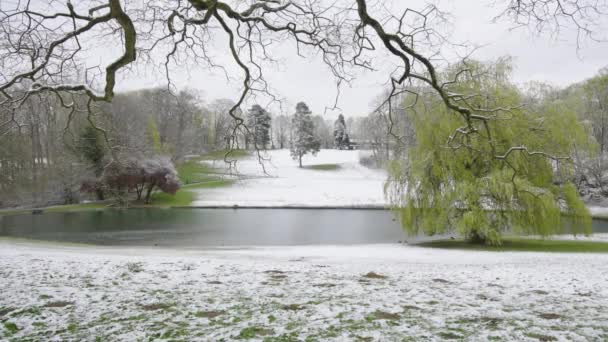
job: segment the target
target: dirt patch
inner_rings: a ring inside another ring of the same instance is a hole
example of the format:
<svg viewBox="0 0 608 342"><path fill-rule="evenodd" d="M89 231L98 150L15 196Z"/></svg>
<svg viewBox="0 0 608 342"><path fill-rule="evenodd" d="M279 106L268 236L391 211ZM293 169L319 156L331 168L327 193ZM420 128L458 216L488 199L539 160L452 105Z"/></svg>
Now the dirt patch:
<svg viewBox="0 0 608 342"><path fill-rule="evenodd" d="M281 274L274 274L270 275L270 278L274 280L282 280L287 278L287 275Z"/></svg>
<svg viewBox="0 0 608 342"><path fill-rule="evenodd" d="M562 318L563 316L560 315L555 313L542 313L538 315L541 318L549 320L553 320Z"/></svg>
<svg viewBox="0 0 608 342"><path fill-rule="evenodd" d="M387 312L380 310L376 310L373 314L374 318L380 320L397 320L401 319L401 316L397 313L393 313Z"/></svg>
<svg viewBox="0 0 608 342"><path fill-rule="evenodd" d="M286 274L286 272L279 270L266 270L268 271L264 271L264 273L271 274Z"/></svg>
<svg viewBox="0 0 608 342"><path fill-rule="evenodd" d="M548 295L549 293L549 292L542 290L533 290L529 292L540 295Z"/></svg>
<svg viewBox="0 0 608 342"><path fill-rule="evenodd" d="M149 304L140 305L140 306L143 310L149 311L164 310L166 310L173 306L171 304L163 303L153 303Z"/></svg>
<svg viewBox="0 0 608 342"><path fill-rule="evenodd" d="M322 283L318 284L313 284L312 286L314 287L329 288L337 286L336 284L330 283Z"/></svg>
<svg viewBox="0 0 608 342"><path fill-rule="evenodd" d="M48 303L44 305L44 307L49 308L62 308L74 304L73 302L63 301L56 301L52 302L48 302Z"/></svg>
<svg viewBox="0 0 608 342"><path fill-rule="evenodd" d="M305 306L298 304L291 304L287 305L283 305L282 308L283 310L292 311L299 311L304 309L305 307Z"/></svg>
<svg viewBox="0 0 608 342"><path fill-rule="evenodd" d="M225 314L225 311L200 311L193 314L197 317L202 318L209 318L209 319L217 317L222 315Z"/></svg>
<svg viewBox="0 0 608 342"><path fill-rule="evenodd" d="M364 278L373 279L387 279L388 277L384 275L373 272L368 272L367 274L363 275Z"/></svg>
<svg viewBox="0 0 608 342"><path fill-rule="evenodd" d="M449 281L444 279L438 278L434 278L436 279L432 279L433 282L445 284L450 284L453 283Z"/></svg>
<svg viewBox="0 0 608 342"><path fill-rule="evenodd" d="M463 339L463 336L460 335L452 332L441 332L437 335L443 339L448 340L458 340Z"/></svg>
<svg viewBox="0 0 608 342"><path fill-rule="evenodd" d="M224 284L221 282L216 280L214 281L208 281L207 284L216 285Z"/></svg>

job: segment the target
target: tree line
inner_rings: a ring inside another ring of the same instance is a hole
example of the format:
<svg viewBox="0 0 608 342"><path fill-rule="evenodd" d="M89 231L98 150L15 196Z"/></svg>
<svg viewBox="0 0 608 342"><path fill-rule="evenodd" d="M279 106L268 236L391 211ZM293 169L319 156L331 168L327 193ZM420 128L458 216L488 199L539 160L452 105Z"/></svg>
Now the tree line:
<svg viewBox="0 0 608 342"><path fill-rule="evenodd" d="M0 135L0 207L24 204L43 205L78 202L83 197L82 190L99 200L106 198L102 190L109 182L115 185L114 190L123 193L130 189L151 188L143 194L138 189L136 197L149 201L149 195L161 182L150 180L165 176L176 178L174 165L194 155L212 151L235 149L257 149L296 148L298 157L321 148L333 148L335 143L333 123L320 115L313 115L306 104L300 102L292 115L273 115L261 106L254 103L247 111L237 113L246 123L239 127L229 113L235 102L227 99L218 99L205 102L194 90L186 89L175 94L159 87L117 94L112 102L92 109L92 113L70 111L59 103L58 97L47 94L38 94L27 99L23 106L12 111L0 111L0 121L14 121L4 127ZM306 125L295 119L301 111L306 112ZM312 138L302 138L294 127L305 130ZM118 159L123 166L120 170L111 163ZM85 103L85 97L73 96L74 101ZM166 187L175 189L175 184Z"/></svg>

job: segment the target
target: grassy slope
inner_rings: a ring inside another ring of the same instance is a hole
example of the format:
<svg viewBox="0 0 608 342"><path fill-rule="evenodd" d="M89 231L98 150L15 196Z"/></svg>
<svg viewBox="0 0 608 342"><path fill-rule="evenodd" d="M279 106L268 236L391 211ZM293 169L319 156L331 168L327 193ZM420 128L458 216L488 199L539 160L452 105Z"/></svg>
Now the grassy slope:
<svg viewBox="0 0 608 342"><path fill-rule="evenodd" d="M195 194L191 190L196 189L220 187L233 185L234 181L223 179L221 170L215 170L203 161L223 160L226 155L227 151L222 150L209 153L196 158L191 159L176 166L180 180L184 186L174 195L158 192L152 195L152 206L189 206L195 199ZM249 152L241 150L230 151L229 158L234 159L242 158L248 156Z"/></svg>
<svg viewBox="0 0 608 342"><path fill-rule="evenodd" d="M462 240L443 240L417 244L420 246L425 247L449 249L476 250L485 251L518 251L541 252L581 253L589 252L598 253L608 253L608 243L600 242L563 240L547 240L510 237L504 239L502 246L498 247L489 246L477 244L472 244Z"/></svg>

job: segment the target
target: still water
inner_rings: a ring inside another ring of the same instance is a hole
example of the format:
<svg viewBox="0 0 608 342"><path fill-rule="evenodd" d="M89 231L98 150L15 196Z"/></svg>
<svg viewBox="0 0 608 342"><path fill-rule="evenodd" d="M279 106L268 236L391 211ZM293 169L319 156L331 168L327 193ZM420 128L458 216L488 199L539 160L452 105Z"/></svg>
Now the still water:
<svg viewBox="0 0 608 342"><path fill-rule="evenodd" d="M35 215L0 216L0 236L8 236L41 240L92 244L96 245L196 247L293 245L334 245L357 244L392 243L408 239L390 211L377 210L295 209L151 209L106 210L54 213ZM608 232L608 221L593 220L593 232Z"/></svg>
<svg viewBox="0 0 608 342"><path fill-rule="evenodd" d="M93 244L100 245L169 246L197 247L202 246L301 245L394 243L406 238L398 222L394 221L391 212L382 210L282 209L156 209L107 210L19 215L0 217L0 236L9 236L42 240Z"/></svg>

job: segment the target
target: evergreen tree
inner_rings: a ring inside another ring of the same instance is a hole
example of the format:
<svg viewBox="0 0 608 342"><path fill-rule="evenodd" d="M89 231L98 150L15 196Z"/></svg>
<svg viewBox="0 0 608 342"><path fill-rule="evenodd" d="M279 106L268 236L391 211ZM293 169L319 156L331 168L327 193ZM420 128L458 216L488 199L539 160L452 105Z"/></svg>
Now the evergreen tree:
<svg viewBox="0 0 608 342"><path fill-rule="evenodd" d="M292 158L299 161L299 166L302 167L302 158L305 154L310 153L316 155L320 148L320 142L315 135L315 127L312 119L311 112L308 107L304 102L299 102L296 107L296 112L293 117L292 122L292 128L293 132L292 137L293 140L290 148Z"/></svg>
<svg viewBox="0 0 608 342"><path fill-rule="evenodd" d="M271 119L270 114L259 105L256 104L251 107L248 114L248 125L251 132L251 138L254 145L258 148L266 149L267 145L269 144L271 139L270 135Z"/></svg>
<svg viewBox="0 0 608 342"><path fill-rule="evenodd" d="M348 136L346 132L346 125L344 117L341 113L336 121L335 120L334 127L334 141L336 148L341 149L343 149L347 139L348 139Z"/></svg>
<svg viewBox="0 0 608 342"><path fill-rule="evenodd" d="M76 148L80 154L90 165L96 178L100 176L104 170L104 161L107 150L101 132L96 128L91 125L87 125L84 130L80 135L80 141ZM104 194L102 189L100 187L94 191L98 200L104 200Z"/></svg>

